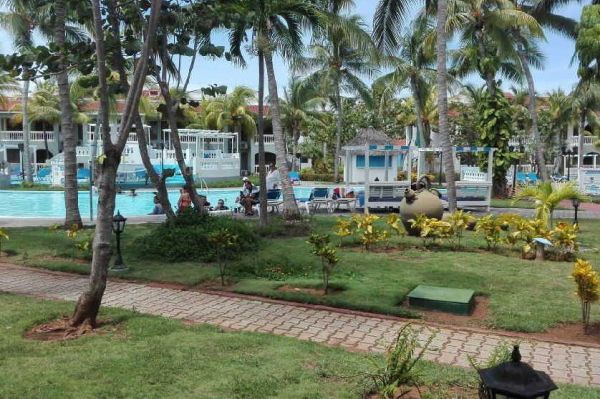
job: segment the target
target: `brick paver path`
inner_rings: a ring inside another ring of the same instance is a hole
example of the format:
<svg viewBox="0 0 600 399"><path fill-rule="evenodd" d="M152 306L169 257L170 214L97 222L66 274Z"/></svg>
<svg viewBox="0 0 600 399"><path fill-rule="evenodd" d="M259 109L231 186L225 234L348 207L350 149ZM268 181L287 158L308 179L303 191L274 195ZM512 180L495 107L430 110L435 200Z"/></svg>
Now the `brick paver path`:
<svg viewBox="0 0 600 399"><path fill-rule="evenodd" d="M139 312L202 323L206 323L234 330L270 333L361 351L381 352L406 323L400 320L367 315L358 315L281 303L195 292L153 287L141 284L110 281L104 297L104 306L134 309ZM600 348L569 345L529 340L520 342L523 359L535 368L549 373L556 381L600 387ZM495 334L449 328L428 327L420 324L412 324L419 333L419 341L424 342L434 333L434 337L425 359L441 363L465 367L469 366L467 354L480 360L486 359L501 342L510 342L511 338ZM75 300L87 284L86 277L44 271L0 264L0 291L36 296L52 299Z"/></svg>

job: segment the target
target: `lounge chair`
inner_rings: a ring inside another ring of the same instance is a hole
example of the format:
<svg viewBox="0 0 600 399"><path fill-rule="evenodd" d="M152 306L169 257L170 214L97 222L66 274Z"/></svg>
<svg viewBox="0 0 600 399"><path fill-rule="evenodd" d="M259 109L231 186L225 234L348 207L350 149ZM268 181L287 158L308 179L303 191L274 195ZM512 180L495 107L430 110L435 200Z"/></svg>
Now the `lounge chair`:
<svg viewBox="0 0 600 399"><path fill-rule="evenodd" d="M342 192L342 196L334 199L332 199L332 208L335 210L339 210L341 206L345 206L347 210L354 212L356 208L357 200L356 196L351 197L347 197L347 193ZM354 193L352 190L349 192Z"/></svg>
<svg viewBox="0 0 600 399"><path fill-rule="evenodd" d="M295 171L292 171L288 172L288 177L292 183L293 184L300 182L300 173Z"/></svg>
<svg viewBox="0 0 600 399"><path fill-rule="evenodd" d="M310 195L309 200L305 203L305 207L308 214L311 208L316 211L322 207L320 206L325 206L328 212L333 212L333 200L331 197L329 188L313 188Z"/></svg>
<svg viewBox="0 0 600 399"><path fill-rule="evenodd" d="M272 212L276 212L275 211L279 212L279 206L283 204L281 189L273 189L267 191L267 207L271 209Z"/></svg>

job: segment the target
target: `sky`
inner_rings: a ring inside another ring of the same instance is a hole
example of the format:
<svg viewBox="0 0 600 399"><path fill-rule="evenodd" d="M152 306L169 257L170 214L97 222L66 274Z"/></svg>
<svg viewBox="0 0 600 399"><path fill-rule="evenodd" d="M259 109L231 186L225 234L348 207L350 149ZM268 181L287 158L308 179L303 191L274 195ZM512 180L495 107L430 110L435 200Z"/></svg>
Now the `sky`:
<svg viewBox="0 0 600 399"><path fill-rule="evenodd" d="M545 68L541 70L534 70L534 76L537 92L543 93L560 88L566 91L570 91L577 81L576 68L570 65L574 49L574 41L547 31L546 36L546 42L541 44L541 49L545 55ZM258 72L257 59L247 55L247 68L240 68L222 59L215 60L201 59L197 62L190 83L190 89L197 89L212 84L225 85L232 90L235 86L242 85L256 89ZM376 0L355 0L356 7L354 12L362 17L366 25L370 29L376 5ZM288 66L277 57L274 61L277 80L280 87L287 85L289 78ZM575 1L559 10L560 14L579 20L582 6ZM13 52L10 38L6 32L0 31L0 52L9 53ZM217 44L226 45L227 39L225 32L217 32L212 39ZM467 79L474 83L482 83L476 76ZM507 81L504 88L508 88L513 84ZM282 96L281 89L279 95Z"/></svg>

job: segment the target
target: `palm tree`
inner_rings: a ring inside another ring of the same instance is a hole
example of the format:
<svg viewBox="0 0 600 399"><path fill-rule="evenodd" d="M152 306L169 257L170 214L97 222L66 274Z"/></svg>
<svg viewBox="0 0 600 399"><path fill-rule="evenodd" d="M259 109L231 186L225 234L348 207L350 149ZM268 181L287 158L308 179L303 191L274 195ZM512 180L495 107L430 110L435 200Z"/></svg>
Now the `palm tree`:
<svg viewBox="0 0 600 399"><path fill-rule="evenodd" d="M326 0L323 5L328 14L328 18L323 29L316 29L314 42L309 49L310 56L299 59L294 66L297 71L311 73L307 79L313 81L315 86L321 85L332 98L336 111L336 131L334 169L334 179L338 182L343 120L342 91L357 94L368 104L372 104L372 96L368 86L360 78L365 77L370 78L375 71L376 57L375 47L361 19L357 14L348 16L341 14L353 5L353 1L341 0Z"/></svg>
<svg viewBox="0 0 600 399"><path fill-rule="evenodd" d="M429 91L436 78L434 48L428 40L434 33L433 25L428 17L418 17L399 39L400 50L397 56L390 55L383 60L385 64L392 67L393 71L377 79L373 84L380 87L392 95L401 90L408 88L414 100L413 102L416 119L415 121L419 137L424 139L425 146L429 146L430 138L429 133L424 124L424 111ZM380 47L384 43L377 43Z"/></svg>
<svg viewBox="0 0 600 399"><path fill-rule="evenodd" d="M553 220L553 212L563 200L578 199L583 202L591 200L590 198L579 190L575 183L571 182L556 183L542 182L535 186L526 186L521 188L517 193L515 197L515 202L520 200L527 199L535 202L536 210L536 218L543 220L551 229Z"/></svg>
<svg viewBox="0 0 600 399"><path fill-rule="evenodd" d="M9 32L13 39L13 45L20 53L24 54L29 53L33 46L33 33L37 23L34 19L37 14L35 10L36 6L35 2L31 2L26 0L1 0L0 5L8 9L7 11L0 13L0 26ZM26 182L33 182L33 176L30 155L30 125L28 108L29 96L30 82L33 72L28 68L24 68L21 75L23 82L21 96L21 103L23 140L24 150L22 155L24 168L23 173Z"/></svg>
<svg viewBox="0 0 600 399"><path fill-rule="evenodd" d="M555 174L559 172L561 164L561 150L565 143L567 128L573 123L577 123L578 118L574 116L574 105L573 98L563 91L559 89L549 93L547 101L547 112L549 119L549 125L551 137L549 138L554 144L554 164L553 171Z"/></svg>
<svg viewBox="0 0 600 399"><path fill-rule="evenodd" d="M320 96L319 89L296 77L292 77L288 88L284 89L284 100L281 104L282 108L282 122L285 129L292 139L292 153L295 161L298 150L298 144L301 134L306 131L308 124L312 121L319 121L322 114L317 110L326 103L326 99ZM296 162L292 162L292 166L293 170L297 170L298 166Z"/></svg>
<svg viewBox="0 0 600 399"><path fill-rule="evenodd" d="M528 105L531 121L531 133L535 150L535 156L539 171L540 178L544 181L549 181L549 175L545 166L545 162L538 124L538 113L536 102L535 84L530 68L530 64L535 67L541 67L538 61L539 57L531 56L540 53L536 46L536 37L532 37L530 31L525 27L512 30L513 39L515 42L517 55L528 85L529 99ZM576 33L576 21L553 12L555 8L565 2L561 0L547 0L543 2L530 0L514 0L514 6L535 17L539 24L543 27L572 38L575 38Z"/></svg>
<svg viewBox="0 0 600 399"><path fill-rule="evenodd" d="M8 73L4 72L4 73L0 72L0 105L6 105L7 101L7 95L20 91L21 89L16 80Z"/></svg>
<svg viewBox="0 0 600 399"><path fill-rule="evenodd" d="M256 122L248 110L248 106L250 101L257 97L255 93L251 88L243 86L238 86L230 94L216 98L207 102L205 112L206 112L205 123L208 128L216 129L235 132L238 134L238 140L241 140L243 134L247 138L252 138L256 133Z"/></svg>
<svg viewBox="0 0 600 399"><path fill-rule="evenodd" d="M277 84L273 63L273 56L277 52L284 58L291 59L299 56L302 50L302 27L307 26L314 26L318 24L317 11L312 3L301 0L241 0L235 4L237 14L247 16L247 19L239 22L230 33L230 41L233 55L241 59L241 45L244 40L246 29L253 29L253 41L259 60L259 86L261 81L262 60L264 60L269 91L270 106L277 161L281 178L283 198L283 215L287 218L295 218L299 216L299 211L288 175L287 155L283 133ZM259 97L259 103L263 100Z"/></svg>

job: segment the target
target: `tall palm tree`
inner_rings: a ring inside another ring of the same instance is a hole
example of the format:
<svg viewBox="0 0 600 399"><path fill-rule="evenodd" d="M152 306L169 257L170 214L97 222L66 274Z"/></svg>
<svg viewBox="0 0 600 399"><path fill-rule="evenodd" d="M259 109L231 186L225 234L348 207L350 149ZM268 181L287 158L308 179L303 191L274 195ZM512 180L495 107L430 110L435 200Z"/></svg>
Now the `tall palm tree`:
<svg viewBox="0 0 600 399"><path fill-rule="evenodd" d="M307 124L312 121L319 121L322 114L319 110L326 102L325 98L321 96L319 89L296 77L292 77L288 88L284 89L284 99L281 104L282 108L282 121L284 128L292 140L292 147L293 159L296 160L296 155L298 152L298 144L301 134L306 131ZM293 170L297 170L298 166L296 162L292 162L292 166Z"/></svg>
<svg viewBox="0 0 600 399"><path fill-rule="evenodd" d="M26 0L1 0L0 6L5 7L8 11L0 13L0 26L9 32L13 39L13 47L22 54L30 54L33 46L33 38L34 30L37 26L37 22L34 18L38 15L35 10L36 6L35 2L31 2ZM33 182L33 175L30 154L30 124L28 108L30 84L33 72L28 68L24 68L21 75L22 81L21 103L23 140L24 150L22 155L24 168L23 175L26 182Z"/></svg>
<svg viewBox="0 0 600 399"><path fill-rule="evenodd" d="M437 0L436 26L437 78L439 123L438 130L442 148L447 185L448 205L452 213L456 208L456 193L454 159L449 135L447 90L448 91L446 54L447 50L447 34L448 4L446 0ZM408 6L414 2L407 0L380 0L374 15L373 34L376 43L381 43L380 48L388 54L392 53L398 48L400 27L408 11ZM426 6L431 2L426 1Z"/></svg>
<svg viewBox="0 0 600 399"><path fill-rule="evenodd" d="M295 218L299 216L299 211L288 175L287 155L283 133L277 83L273 63L273 58L276 53L287 59L298 57L302 50L302 28L306 26L316 26L319 22L317 11L312 3L301 0L241 0L235 4L238 14L248 16L246 20L240 21L230 34L230 40L232 52L235 56L241 57L241 48L247 29L252 29L254 45L258 54L259 64L264 60L269 91L270 106L277 161L281 178L283 198L283 213L285 218Z"/></svg>
<svg viewBox="0 0 600 399"><path fill-rule="evenodd" d="M527 82L529 94L529 100L528 105L531 121L531 134L533 138L536 162L538 166L540 177L542 181L549 181L549 175L545 166L545 162L538 124L538 118L537 101L533 76L530 69L530 64L535 67L541 67L535 57L530 56L539 52L536 47L536 38L530 34L529 29L525 27L511 30L516 49L517 56ZM513 0L515 7L533 16L543 28L548 29L571 38L575 38L576 32L576 21L570 18L554 13L556 8L565 2L561 0L548 0L544 1L524 0Z"/></svg>
<svg viewBox="0 0 600 399"><path fill-rule="evenodd" d="M371 37L367 32L361 18L357 15L348 16L343 14L353 5L353 1L341 0L328 0L323 2L322 6L327 12L328 18L323 29L316 29L314 42L309 48L310 55L297 60L295 67L299 72L310 72L309 80L313 80L315 85L321 84L333 99L336 112L336 132L334 170L334 180L339 180L339 168L341 149L341 139L343 127L343 119L342 92L357 93L367 104L372 104L371 92L366 84L362 81L360 77L371 77L375 70L376 60L377 55Z"/></svg>
<svg viewBox="0 0 600 399"><path fill-rule="evenodd" d="M387 56L382 62L392 67L393 71L377 79L374 84L393 95L400 90L409 89L414 100L413 102L416 119L415 121L419 138L424 138L425 146L429 146L430 136L424 124L424 110L429 88L434 84L436 78L435 63L435 51L429 39L434 33L434 27L429 17L418 17L402 35L399 39L400 50L397 56L393 55Z"/></svg>

